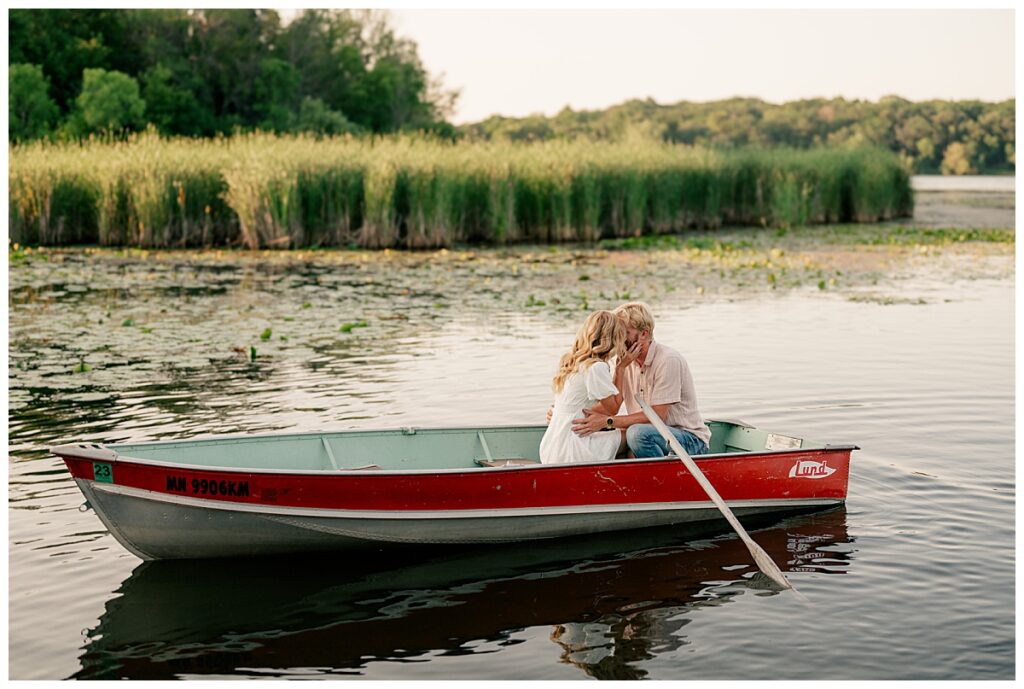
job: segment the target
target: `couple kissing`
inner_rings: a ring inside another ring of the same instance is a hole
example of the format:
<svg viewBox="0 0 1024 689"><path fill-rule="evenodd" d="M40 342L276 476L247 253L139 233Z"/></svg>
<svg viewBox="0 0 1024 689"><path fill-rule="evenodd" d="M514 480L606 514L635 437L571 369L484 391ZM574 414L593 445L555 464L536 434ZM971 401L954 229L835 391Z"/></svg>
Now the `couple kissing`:
<svg viewBox="0 0 1024 689"><path fill-rule="evenodd" d="M552 384L556 399L549 413L549 423L540 445L541 463L593 462L625 457L660 457L668 454L668 444L647 418L637 401L638 396L647 401L690 455L706 454L711 434L699 413L693 379L686 361L678 351L654 339L654 319L648 306L641 302L629 302L612 311L595 311L588 316L578 331L572 346L560 359Z"/></svg>

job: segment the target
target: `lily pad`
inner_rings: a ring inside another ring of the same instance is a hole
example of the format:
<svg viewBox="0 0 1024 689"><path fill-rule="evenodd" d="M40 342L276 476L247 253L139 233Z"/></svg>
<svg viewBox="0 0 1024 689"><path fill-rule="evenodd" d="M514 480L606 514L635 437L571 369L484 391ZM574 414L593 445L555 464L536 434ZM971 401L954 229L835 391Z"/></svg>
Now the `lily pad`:
<svg viewBox="0 0 1024 689"><path fill-rule="evenodd" d="M344 323L340 328L340 332L346 333L350 333L353 329L357 328L361 328L368 327L368 323L364 320L360 320L360 321Z"/></svg>

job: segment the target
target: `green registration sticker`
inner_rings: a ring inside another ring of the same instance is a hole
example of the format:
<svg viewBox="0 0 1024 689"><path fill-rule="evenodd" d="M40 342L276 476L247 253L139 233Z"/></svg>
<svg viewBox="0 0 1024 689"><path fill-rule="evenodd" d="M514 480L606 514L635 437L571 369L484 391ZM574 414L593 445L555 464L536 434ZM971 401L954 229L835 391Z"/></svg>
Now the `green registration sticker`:
<svg viewBox="0 0 1024 689"><path fill-rule="evenodd" d="M94 480L97 482L113 483L112 472L112 468L110 464L101 462L93 462L94 476Z"/></svg>

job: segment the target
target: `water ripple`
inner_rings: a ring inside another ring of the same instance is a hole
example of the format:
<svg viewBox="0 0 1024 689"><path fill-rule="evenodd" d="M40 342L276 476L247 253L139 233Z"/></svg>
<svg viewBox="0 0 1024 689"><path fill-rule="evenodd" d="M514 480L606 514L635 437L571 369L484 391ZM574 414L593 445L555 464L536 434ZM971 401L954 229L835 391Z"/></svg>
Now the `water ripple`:
<svg viewBox="0 0 1024 689"><path fill-rule="evenodd" d="M690 363L706 417L741 418L762 427L825 442L857 444L846 510L786 520L754 531L817 608L802 610L787 597L761 588L743 545L733 536L673 532L432 554L426 561L369 563L333 561L141 565L80 509L84 498L48 447L57 443L146 441L229 433L378 427L542 423L556 360L570 342L583 311L541 313L512 309L486 289L468 290L463 305L422 265L380 272L363 266L249 267L169 263L144 280L146 267L127 262L113 266L69 259L72 267L37 267L12 278L9 381L11 674L16 677L310 677L535 679L618 678L764 679L865 679L1007 679L1014 672L1014 361L1012 281L915 283L906 295L927 289L928 303L883 305L813 294L701 300L680 291L653 297L659 339L682 350ZM745 638L742 665L730 650ZM340 329L365 318L369 327ZM835 624L821 622L822 605Z"/></svg>

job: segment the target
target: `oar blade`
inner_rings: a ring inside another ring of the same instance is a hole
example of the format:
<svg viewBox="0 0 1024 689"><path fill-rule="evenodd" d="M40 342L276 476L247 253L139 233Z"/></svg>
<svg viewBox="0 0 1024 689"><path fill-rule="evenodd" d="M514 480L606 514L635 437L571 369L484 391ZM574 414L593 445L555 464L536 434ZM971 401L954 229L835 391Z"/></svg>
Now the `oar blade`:
<svg viewBox="0 0 1024 689"><path fill-rule="evenodd" d="M780 586L785 589L795 590L791 583L787 580L780 569L763 548L751 539L745 540L746 544L756 564L761 571L773 581Z"/></svg>
<svg viewBox="0 0 1024 689"><path fill-rule="evenodd" d="M680 458L683 463L718 508L746 545L759 569L774 582L785 589L798 593L769 555L751 538L714 487L657 414L643 399L637 398L638 402L651 423Z"/></svg>

